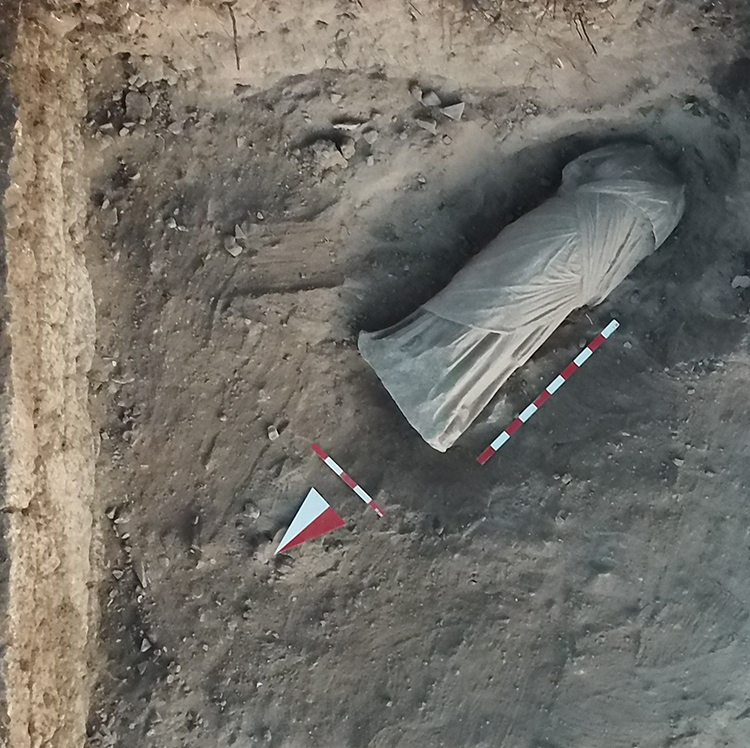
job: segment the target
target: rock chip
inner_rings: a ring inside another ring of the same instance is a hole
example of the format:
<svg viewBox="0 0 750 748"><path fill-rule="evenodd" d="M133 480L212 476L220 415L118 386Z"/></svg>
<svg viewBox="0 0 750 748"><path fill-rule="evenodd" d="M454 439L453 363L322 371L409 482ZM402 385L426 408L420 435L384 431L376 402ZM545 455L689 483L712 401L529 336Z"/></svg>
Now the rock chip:
<svg viewBox="0 0 750 748"><path fill-rule="evenodd" d="M152 107L148 97L144 94L137 91L130 91L126 94L125 101L125 108L126 116L129 121L138 122L142 120L148 120L152 113Z"/></svg>
<svg viewBox="0 0 750 748"><path fill-rule="evenodd" d="M459 121L462 117L464 112L465 106L464 102L460 102L453 105L448 106L441 109L440 110L443 115L455 121Z"/></svg>
<svg viewBox="0 0 750 748"><path fill-rule="evenodd" d="M435 122L431 120L425 120L417 118L415 121L418 126L432 134L436 134L437 130L437 126Z"/></svg>

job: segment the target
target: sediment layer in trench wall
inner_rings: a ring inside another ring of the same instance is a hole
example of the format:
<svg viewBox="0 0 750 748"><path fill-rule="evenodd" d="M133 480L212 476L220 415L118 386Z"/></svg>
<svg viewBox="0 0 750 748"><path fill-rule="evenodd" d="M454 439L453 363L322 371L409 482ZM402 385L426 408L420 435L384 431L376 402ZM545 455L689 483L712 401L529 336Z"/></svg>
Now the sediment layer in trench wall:
<svg viewBox="0 0 750 748"><path fill-rule="evenodd" d="M33 22L20 22L11 76L17 111L9 187L5 196L8 321L10 368L4 438L7 477L6 496L10 558L8 617L5 671L9 745L18 748L45 746L64 748L83 745L88 704L89 640L96 611L91 559L94 452L87 406L87 376L94 343L94 307L82 251L85 196L81 180L82 148L78 131L83 97L78 66L66 43Z"/></svg>

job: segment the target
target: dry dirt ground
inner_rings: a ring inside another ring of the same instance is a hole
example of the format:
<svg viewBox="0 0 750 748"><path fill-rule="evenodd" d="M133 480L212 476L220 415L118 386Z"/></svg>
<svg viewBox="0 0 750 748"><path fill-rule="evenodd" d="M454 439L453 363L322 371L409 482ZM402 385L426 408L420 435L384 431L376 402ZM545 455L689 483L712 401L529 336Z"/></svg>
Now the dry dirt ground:
<svg viewBox="0 0 750 748"><path fill-rule="evenodd" d="M750 746L750 524L749 291L731 282L750 271L750 15L744 3L641 0L590 3L471 0L316 0L188 4L135 2L41 12L22 24L19 37L51 35L81 65L80 157L65 162L87 186L81 240L96 313L95 351L70 363L77 372L86 363L96 455L92 537L80 532L75 547L100 607L76 593L89 621L91 700L85 738L90 748L318 747L701 748ZM600 306L571 316L451 451L437 454L412 430L356 350L357 333L394 323L428 298L502 227L555 192L563 165L584 150L620 138L653 143L687 182L687 213L674 235ZM474 458L613 315L622 327L589 364L484 468ZM274 544L312 485L346 518L347 528L274 558ZM310 442L320 442L385 508L383 520L369 510L312 454ZM30 745L76 746L75 723L62 730L29 727ZM78 672L50 687L71 691L39 708L65 710L89 684ZM416 89L466 107L459 122L416 100ZM65 518L69 528L85 525L86 500ZM17 99L36 95L17 72ZM69 312L85 329L84 301ZM86 648L72 636L77 660Z"/></svg>

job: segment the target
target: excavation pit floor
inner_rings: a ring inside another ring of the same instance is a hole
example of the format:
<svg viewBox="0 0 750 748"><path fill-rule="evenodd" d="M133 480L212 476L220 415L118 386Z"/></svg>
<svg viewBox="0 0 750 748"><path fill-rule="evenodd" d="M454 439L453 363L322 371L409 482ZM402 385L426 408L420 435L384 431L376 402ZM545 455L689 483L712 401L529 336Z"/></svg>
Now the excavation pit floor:
<svg viewBox="0 0 750 748"><path fill-rule="evenodd" d="M518 12L494 15L501 3L437 1L238 3L132 4L109 15L84 9L67 37L81 62L81 178L86 180L82 246L96 320L88 405L96 449L91 580L98 586L86 744L92 748L338 747L693 748L746 745L750 739L750 576L748 570L750 411L747 407L750 290L732 280L750 270L749 60L742 3L640 2L518 3ZM430 297L504 226L555 193L563 166L586 149L618 140L650 142L687 183L687 211L676 232L599 306L572 315L445 455L432 450L411 428L356 349L357 334L396 323ZM476 456L613 316L622 326L590 362L484 467ZM312 485L343 515L347 527L274 558L275 545ZM336 477L310 448L317 441L386 511L381 519ZM460 101L466 105L458 121L440 111Z"/></svg>

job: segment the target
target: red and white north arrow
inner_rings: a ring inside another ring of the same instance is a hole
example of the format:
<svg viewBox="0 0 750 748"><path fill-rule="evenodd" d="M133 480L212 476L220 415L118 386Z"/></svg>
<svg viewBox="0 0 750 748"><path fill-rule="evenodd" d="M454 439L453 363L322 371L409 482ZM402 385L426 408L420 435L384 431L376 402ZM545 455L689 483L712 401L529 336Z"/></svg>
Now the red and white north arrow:
<svg viewBox="0 0 750 748"><path fill-rule="evenodd" d="M308 540L321 536L345 525L343 518L328 503L316 489L311 488L302 504L283 537L275 553L284 552Z"/></svg>

